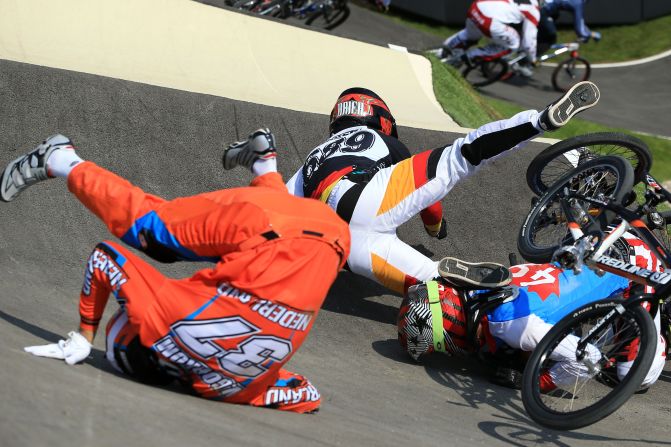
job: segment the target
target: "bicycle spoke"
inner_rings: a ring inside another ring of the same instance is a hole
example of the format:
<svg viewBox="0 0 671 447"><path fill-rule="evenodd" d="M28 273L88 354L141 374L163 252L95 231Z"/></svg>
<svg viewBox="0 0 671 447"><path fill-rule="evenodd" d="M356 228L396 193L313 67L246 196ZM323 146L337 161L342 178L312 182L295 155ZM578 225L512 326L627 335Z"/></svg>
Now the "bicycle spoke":
<svg viewBox="0 0 671 447"><path fill-rule="evenodd" d="M638 329L628 318L619 318L615 322L603 327L598 335L590 344L592 350L599 353L601 357L595 362L593 371L586 365L590 361L589 356L583 361L574 360L569 362L551 360L550 357L561 356L563 352L577 352L577 341L583 335L588 333L600 320L594 319L584 323L578 328L573 328L556 346L562 345L562 351L553 350L543 363L542 370L552 371L569 372L581 369L582 373L573 375L570 380L553 390L542 395L543 404L554 411L561 413L575 412L590 406L604 398L619 382L615 359L626 359L631 356L628 347L634 344L639 334Z"/></svg>

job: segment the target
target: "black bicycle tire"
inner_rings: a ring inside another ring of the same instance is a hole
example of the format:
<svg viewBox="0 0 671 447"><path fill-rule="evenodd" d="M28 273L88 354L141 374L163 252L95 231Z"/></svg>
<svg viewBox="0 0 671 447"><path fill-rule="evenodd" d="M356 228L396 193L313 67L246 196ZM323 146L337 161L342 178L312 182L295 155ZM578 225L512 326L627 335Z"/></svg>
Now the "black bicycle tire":
<svg viewBox="0 0 671 447"><path fill-rule="evenodd" d="M265 4L259 5L261 7L255 12L261 15L269 16L273 17L282 18L280 16L285 8L284 7L285 0L274 0ZM274 9L273 13L269 13L267 12L270 8ZM279 6L279 8L275 7Z"/></svg>
<svg viewBox="0 0 671 447"><path fill-rule="evenodd" d="M232 6L233 8L250 11L257 6L260 2L260 0L239 0L235 2L234 2ZM242 6L246 4L250 5L245 7Z"/></svg>
<svg viewBox="0 0 671 447"><path fill-rule="evenodd" d="M535 220L550 202L557 192L563 189L569 181L582 172L606 165L618 172L618 182L613 195L616 201L620 202L632 190L634 177L632 166L624 158L617 156L605 156L582 163L555 182L534 204L527 216L518 235L518 251L528 262L539 263L550 262L553 254L559 247L560 241L555 245L540 248L530 240L533 235ZM617 216L613 211L604 211L599 217L600 230L604 230Z"/></svg>
<svg viewBox="0 0 671 447"><path fill-rule="evenodd" d="M666 210L668 211L660 211L659 213L660 215L664 220L667 225L671 224L671 210Z"/></svg>
<svg viewBox="0 0 671 447"><path fill-rule="evenodd" d="M554 144L543 150L532 160L527 169L526 176L528 187L537 195L542 195L550 185L546 184L542 179L543 171L550 162L570 151L587 146L598 145L616 145L631 150L638 157L638 165L634 167L635 184L643 180L652 167L652 155L647 145L642 140L624 133L610 132L598 132L572 137Z"/></svg>
<svg viewBox="0 0 671 447"><path fill-rule="evenodd" d="M344 4L342 8L338 8L343 11L343 15L334 22L323 28L327 30L331 30L342 24L350 15L351 11L348 5ZM311 26L314 21L325 13L323 9L319 9L310 15L307 19L305 23L306 25Z"/></svg>
<svg viewBox="0 0 671 447"><path fill-rule="evenodd" d="M538 378L542 362L564 336L570 327L579 324L586 319L605 315L615 307L626 302L618 299L590 303L575 310L554 325L536 346L527 362L522 379L522 401L527 412L534 421L548 428L562 430L574 430L597 422L611 414L619 408L638 390L654 360L656 350L657 336L655 325L649 313L639 304L625 310L634 318L641 330L639 353L625 378L613 387L612 391L604 398L586 408L570 413L562 413L548 409L542 402Z"/></svg>
<svg viewBox="0 0 671 447"><path fill-rule="evenodd" d="M590 78L591 74L591 66L588 60L581 57L577 57L575 58L571 58L563 61L558 64L553 71L551 79L553 87L556 91L563 92L568 91L571 87L577 83L582 81L586 81ZM568 63L573 61L578 61L584 64L585 68L585 73L582 79L577 79L574 83L570 85L565 87L561 85L558 81L559 74L563 67Z"/></svg>
<svg viewBox="0 0 671 447"><path fill-rule="evenodd" d="M658 223L653 220L651 220L649 215L644 218L643 220L656 238L666 249L671 250L671 235L669 231L671 223L671 210L667 210L665 211L657 211L662 220L662 223Z"/></svg>
<svg viewBox="0 0 671 447"><path fill-rule="evenodd" d="M462 77L470 84L474 87L482 87L493 84L501 79L510 69L508 64L505 60L499 59L495 59L495 60L476 63L473 65L467 65L462 71ZM468 75L474 70L480 70L484 63L495 63L503 65L504 69L496 76L489 78L485 81L481 82L473 82L469 80Z"/></svg>

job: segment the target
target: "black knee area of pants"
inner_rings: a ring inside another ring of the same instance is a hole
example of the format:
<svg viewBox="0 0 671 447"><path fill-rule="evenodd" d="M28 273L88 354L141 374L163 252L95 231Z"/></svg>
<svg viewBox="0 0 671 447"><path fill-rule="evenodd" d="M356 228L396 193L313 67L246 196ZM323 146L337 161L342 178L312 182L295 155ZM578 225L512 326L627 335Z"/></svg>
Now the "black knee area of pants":
<svg viewBox="0 0 671 447"><path fill-rule="evenodd" d="M468 162L474 166L478 166L482 161L493 157L513 148L522 142L541 133L530 123L523 123L523 124L480 136L471 143L464 144L461 148L462 155Z"/></svg>
<svg viewBox="0 0 671 447"><path fill-rule="evenodd" d="M167 385L174 381L174 378L166 374L161 368L155 353L150 349L143 346L140 342L139 337L135 336L126 346L126 350L122 352L119 348L115 346L114 353L117 363L126 374L143 383L153 385Z"/></svg>
<svg viewBox="0 0 671 447"><path fill-rule="evenodd" d="M142 247L142 251L152 258L163 263L172 263L176 262L180 259L179 255L169 248L157 241L152 231L144 229L140 232Z"/></svg>

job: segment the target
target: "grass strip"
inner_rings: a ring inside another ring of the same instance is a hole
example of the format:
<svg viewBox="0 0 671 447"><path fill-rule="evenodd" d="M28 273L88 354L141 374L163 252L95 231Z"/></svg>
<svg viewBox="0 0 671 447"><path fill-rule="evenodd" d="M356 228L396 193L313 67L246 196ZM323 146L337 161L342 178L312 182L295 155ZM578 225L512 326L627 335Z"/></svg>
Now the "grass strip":
<svg viewBox="0 0 671 447"><path fill-rule="evenodd" d="M512 116L526 108L511 102L485 97L479 93L468 84L454 68L442 63L433 55L428 55L432 65L434 91L437 99L445 112L449 114L461 127L475 128L492 121ZM547 135L553 138L564 139L583 134L597 132L620 132L632 135L644 141L648 146L653 156L653 163L652 174L661 181L671 180L671 140L664 138L643 134L620 128L608 126L577 118L564 127Z"/></svg>
<svg viewBox="0 0 671 447"><path fill-rule="evenodd" d="M438 58L432 55L426 55L431 62L432 68L434 92L444 111L450 115L461 127L477 127L493 120L501 119L503 116L481 95L468 84L457 70L450 66L441 62Z"/></svg>
<svg viewBox="0 0 671 447"><path fill-rule="evenodd" d="M640 139L646 143L650 150L653 156L653 160L652 175L662 181L671 180L671 140L667 139L631 131L626 129L609 126L578 118L574 118L567 125L560 129L549 134L548 137L560 139L566 139L574 136L597 132L620 132L632 135ZM525 109L525 108L516 104L506 101L490 98L484 98L489 106L496 110L499 115L506 116L511 116Z"/></svg>
<svg viewBox="0 0 671 447"><path fill-rule="evenodd" d="M599 43L591 42L581 46L581 54L592 63L620 62L652 56L671 49L671 15L631 25L593 27L594 30L601 32L603 38ZM389 19L426 33L435 35L445 39L460 30L463 26L447 26L434 21L392 10L387 15ZM572 27L558 29L558 42L569 42L577 40Z"/></svg>
<svg viewBox="0 0 671 447"><path fill-rule="evenodd" d="M595 26L591 29L602 33L602 40L598 42L591 42L581 47L581 55L593 63L620 62L642 58L661 53L671 48L671 15L631 25L601 27ZM563 29L558 32L558 41L563 42L575 41L576 37L573 29Z"/></svg>

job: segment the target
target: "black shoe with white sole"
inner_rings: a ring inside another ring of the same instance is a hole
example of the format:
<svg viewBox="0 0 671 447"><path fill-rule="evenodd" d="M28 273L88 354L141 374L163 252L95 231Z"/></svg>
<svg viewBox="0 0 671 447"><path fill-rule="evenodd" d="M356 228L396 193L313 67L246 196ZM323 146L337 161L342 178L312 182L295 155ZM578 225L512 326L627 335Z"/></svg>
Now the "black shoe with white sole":
<svg viewBox="0 0 671 447"><path fill-rule="evenodd" d="M510 271L503 265L496 263L487 262L477 263L472 263L451 257L445 257L439 262L438 271L441 277L454 286L469 289L488 289L502 287L509 284L512 278Z"/></svg>
<svg viewBox="0 0 671 447"><path fill-rule="evenodd" d="M561 97L556 101L549 105L541 114L539 121L541 127L547 131L555 130L565 125L575 115L597 104L600 97L600 92L596 84L588 81L584 81L576 84Z"/></svg>

